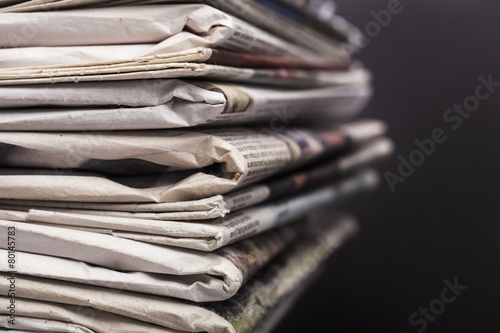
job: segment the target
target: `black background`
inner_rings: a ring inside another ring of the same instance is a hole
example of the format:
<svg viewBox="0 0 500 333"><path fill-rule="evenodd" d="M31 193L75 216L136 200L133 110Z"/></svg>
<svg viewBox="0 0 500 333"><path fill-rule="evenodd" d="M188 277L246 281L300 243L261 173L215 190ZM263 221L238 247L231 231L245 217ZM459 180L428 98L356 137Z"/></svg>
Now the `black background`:
<svg viewBox="0 0 500 333"><path fill-rule="evenodd" d="M406 157L416 148L414 140L429 138L434 128L444 128L449 138L402 184L397 184L393 194L384 179L376 191L341 203L333 208L351 213L359 220L361 231L327 261L327 270L299 301L274 332L418 332L408 321L409 315L439 296L444 287L443 280L458 278L458 283L469 286L424 332L500 332L500 223L499 219L500 163L500 89L454 131L443 120L443 113L456 103L462 103L466 97L473 94L478 82L477 77L492 74L495 81L500 82L500 2L491 0L401 0L404 9L356 56L374 74L374 98L361 116L385 120L389 126L389 136L395 141L396 151L389 159L376 165L382 175L386 171L397 172L399 154ZM369 12L387 9L388 0L338 0L338 13L363 31L366 23L374 20Z"/></svg>

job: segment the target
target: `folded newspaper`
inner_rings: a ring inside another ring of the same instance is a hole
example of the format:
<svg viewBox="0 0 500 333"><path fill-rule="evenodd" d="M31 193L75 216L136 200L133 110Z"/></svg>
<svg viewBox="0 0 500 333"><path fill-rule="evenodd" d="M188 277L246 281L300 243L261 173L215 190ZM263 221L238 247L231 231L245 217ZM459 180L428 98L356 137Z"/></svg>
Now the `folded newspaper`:
<svg viewBox="0 0 500 333"><path fill-rule="evenodd" d="M261 66L249 68L224 66L204 63L184 62L180 63L162 62L149 64L149 60L145 63L141 59L118 66L106 64L82 67L74 67L51 69L53 68L27 68L0 70L0 85L17 85L70 82L72 83L148 79L194 78L208 80L255 83L263 85L272 85L298 87L307 87L366 82L371 76L360 64L354 64L344 71L307 70L290 68L260 68Z"/></svg>
<svg viewBox="0 0 500 333"><path fill-rule="evenodd" d="M329 121L339 121L353 118L365 105L371 95L371 88L368 82L356 82L325 87L296 89L268 88L247 85L194 81L173 80L148 80L114 81L94 83L88 82L76 84L69 83L21 86L0 86L0 130L17 131L90 131L182 128L205 125L235 125L249 123L266 122L274 128L279 128L304 119L319 118Z"/></svg>
<svg viewBox="0 0 500 333"><path fill-rule="evenodd" d="M301 59L319 59L319 53L284 40L224 12L207 5L195 4L167 4L165 5L131 6L119 6L111 8L91 8L29 13L0 13L0 48L0 67L5 68L47 65L79 64L129 60L136 58L166 54L188 50L197 47L217 48L237 52L290 57ZM340 61L345 59L340 54L336 57Z"/></svg>
<svg viewBox="0 0 500 333"><path fill-rule="evenodd" d="M60 212L134 218L140 218L152 220L204 220L222 217L229 213L241 210L264 202L278 199L326 184L337 178L358 168L369 165L389 155L394 148L391 140L384 138L379 138L362 145L340 157L333 157L297 171L233 191L223 195L216 195L209 198L192 201L169 203L101 203L39 200L0 200L0 209L6 210L27 211L34 208Z"/></svg>
<svg viewBox="0 0 500 333"><path fill-rule="evenodd" d="M305 24L283 17L282 12L275 12L273 6L268 7L263 3L258 3L254 0L134 0L119 1L115 0L51 0L13 1L5 0L0 2L0 12L8 13L21 12L49 12L74 8L112 6L144 4L177 3L205 3L253 24L275 35L312 50L329 55L339 54L339 49L343 49L343 54L348 56L354 47L360 46L361 34L357 29L336 14L329 20L330 28L327 32L321 33L312 28L309 24Z"/></svg>
<svg viewBox="0 0 500 333"><path fill-rule="evenodd" d="M15 230L16 271L21 274L134 291L157 295L170 296L199 302L223 300L233 296L245 281L284 247L291 235L297 235L301 225L295 221L308 213L329 205L356 192L373 188L377 179L374 173L368 171L336 187L330 187L270 205L250 209L213 223L192 225L188 222L160 223L149 230L139 221L131 221L130 226L137 222L136 230L143 231L147 234L136 233L137 237L147 238L148 232L157 234L149 236L176 235L165 243L176 247L148 243L147 239L133 240L123 238L124 234L112 235L104 234L90 228L74 229L70 225L88 222L91 227L94 221L100 222L97 217L64 214L58 215L35 212L26 216L29 221L33 215L34 221L17 222L0 220L0 230L7 235L10 230ZM182 248L191 246L215 250L210 253ZM2 242L0 247L7 258L8 245ZM0 264L0 271L9 271L6 261ZM287 230L279 239L269 236ZM247 250L246 255L251 256L242 262L238 258L244 255ZM257 253L255 247L261 247L262 253ZM281 225L289 228L276 230ZM273 234L264 232L274 230Z"/></svg>
<svg viewBox="0 0 500 333"><path fill-rule="evenodd" d="M93 286L72 282L64 282L21 274L2 273L0 288L4 296L0 297L1 326L11 330L92 333L118 333L129 332L133 333L188 332L250 332L261 325L267 315L280 305L313 275L320 265L337 248L356 232L357 225L353 219L344 215L334 217L322 217L320 222L306 224L301 236L279 256L279 260L274 260L246 283L237 294L227 301L201 304L183 301L171 298L144 294L137 291L127 291ZM8 291L11 283L16 283L15 303L11 302ZM270 238L265 245L273 247L271 240L280 236L266 234ZM246 258L252 260L252 255L239 255L243 262ZM14 317L12 320L10 307L14 303ZM258 255L267 251L253 251ZM256 248L255 244L246 244L250 247ZM18 242L24 242L22 236ZM287 233L282 229L281 235Z"/></svg>
<svg viewBox="0 0 500 333"><path fill-rule="evenodd" d="M115 216L101 212L85 211L60 211L47 208L20 210L0 210L0 217L9 220L39 224L45 224L80 230L112 235L117 237L129 239L155 244L166 245L206 251L211 251L287 223L305 214L361 191L373 188L377 183L377 176L372 172L367 171L343 177L327 187L322 187L277 200L247 208L212 221L170 221L153 219Z"/></svg>
<svg viewBox="0 0 500 333"><path fill-rule="evenodd" d="M81 8L78 1L66 0L62 2L38 1L37 5L77 5L77 9L60 11L47 9L39 12L0 12L0 85L69 82L126 80L162 78L199 78L250 82L264 84L303 86L336 84L340 81L368 80L369 74L357 63L351 64L342 47L329 45L336 55L305 47L284 40L213 7L201 4L176 4L124 6L117 2L105 3L116 7ZM220 7L241 14L240 6L251 9L254 23L256 17L263 17L262 10L273 16L273 12L252 1L224 1L212 0ZM265 22L276 22L264 17Z"/></svg>
<svg viewBox="0 0 500 333"><path fill-rule="evenodd" d="M385 134L385 123L378 121L356 121L329 131L319 131L300 129L288 129L276 133L269 129L231 128L197 131L129 131L72 133L68 132L39 133L33 132L0 132L1 154L0 162L0 199L122 203L160 203L199 200L226 193L239 187L248 185L332 155L341 153L362 143Z"/></svg>
<svg viewBox="0 0 500 333"><path fill-rule="evenodd" d="M336 13L336 6L334 0L302 0L298 1L294 0L247 0L247 2L257 2L284 19L289 24L293 24L298 27L308 27L310 32L311 28L324 34L337 41L335 45L339 45L345 49L346 54L351 54L354 50L358 50L366 44L365 38L359 30ZM295 43L301 43L294 39ZM260 26L265 29L264 25ZM261 6L260 11L263 10Z"/></svg>
<svg viewBox="0 0 500 333"><path fill-rule="evenodd" d="M296 23L266 0L0 0L0 233L8 238L0 243L0 278L0 331L19 332L123 333L208 332L240 333L266 330L269 320L301 291L326 257L357 230L350 216L319 216L313 221L305 216L378 185L378 173L365 167L393 150L383 122L372 120L352 121L371 96L370 73L359 63L350 61L350 55L360 42L360 33L333 12L327 34L306 23ZM306 126L319 119L327 127Z"/></svg>
<svg viewBox="0 0 500 333"><path fill-rule="evenodd" d="M204 47L194 47L183 51L161 54L157 54L153 56L143 56L127 60L83 64L67 65L58 64L38 66L32 67L28 66L9 68L3 68L1 73L8 74L6 73L24 72L33 74L44 71L51 71L55 73L58 71L67 73L71 71L77 73L83 71L111 68L121 70L130 66L138 66L142 65L144 69L152 65L159 64L189 62L228 66L232 67L255 68L276 68L301 69L348 70L355 62L349 62L341 60L326 58L311 58L305 57L301 59L287 56L278 56L237 52L219 49Z"/></svg>

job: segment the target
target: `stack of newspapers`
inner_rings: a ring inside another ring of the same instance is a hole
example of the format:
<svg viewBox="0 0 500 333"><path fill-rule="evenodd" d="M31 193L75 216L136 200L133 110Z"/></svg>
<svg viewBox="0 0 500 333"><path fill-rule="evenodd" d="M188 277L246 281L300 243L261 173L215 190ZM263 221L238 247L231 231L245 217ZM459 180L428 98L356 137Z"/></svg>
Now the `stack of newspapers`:
<svg viewBox="0 0 500 333"><path fill-rule="evenodd" d="M130 0L0 0L0 330L9 332L134 333L199 332L263 332L272 328L272 324L313 278L321 263L358 229L354 218L342 213L321 213L321 209L376 187L379 174L370 166L393 151L384 122L358 117L371 97L371 74L350 56L363 41L356 29L336 14L332 0L303 2L279 0L136 1Z"/></svg>

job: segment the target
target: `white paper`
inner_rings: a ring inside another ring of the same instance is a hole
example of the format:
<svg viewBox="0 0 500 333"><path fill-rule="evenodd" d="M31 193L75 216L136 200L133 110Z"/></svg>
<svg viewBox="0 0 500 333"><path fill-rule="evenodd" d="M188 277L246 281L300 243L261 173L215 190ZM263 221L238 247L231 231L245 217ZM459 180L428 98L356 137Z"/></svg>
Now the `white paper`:
<svg viewBox="0 0 500 333"><path fill-rule="evenodd" d="M0 142L7 147L0 164L5 168L0 170L0 199L125 203L159 203L202 199L228 192L242 186L257 182L276 174L285 172L314 161L328 153L332 153L380 135L385 132L385 125L378 121L358 121L340 126L337 130L318 132L291 128L281 132L242 128L229 128L199 131L153 131L82 133L56 133L0 132ZM92 171L103 171L117 174L109 179ZM77 168L91 170L82 172L71 172L65 168ZM40 170L18 168L45 168Z"/></svg>
<svg viewBox="0 0 500 333"><path fill-rule="evenodd" d="M261 88L244 85L196 82L192 83L173 79L175 80L132 81L69 84L47 85L34 85L10 87L0 86L0 118L0 130L17 131L87 131L160 129L190 127L204 125L239 125L247 123L268 122L274 126L287 125L295 120L320 117L332 122L352 118L360 111L371 95L371 87L366 83L303 89Z"/></svg>

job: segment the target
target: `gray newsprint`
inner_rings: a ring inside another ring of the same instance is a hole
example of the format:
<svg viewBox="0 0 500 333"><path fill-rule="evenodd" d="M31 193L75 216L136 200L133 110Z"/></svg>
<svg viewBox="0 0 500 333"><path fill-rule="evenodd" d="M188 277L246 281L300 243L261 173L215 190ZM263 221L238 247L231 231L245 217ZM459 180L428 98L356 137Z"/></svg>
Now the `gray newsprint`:
<svg viewBox="0 0 500 333"><path fill-rule="evenodd" d="M229 128L189 131L168 130L89 132L0 132L0 141L2 152L0 159L0 199L105 203L171 203L201 200L226 193L230 191L306 165L330 154L337 154L383 134L385 130L384 122L359 120L328 130L311 130L295 128L277 132L248 128Z"/></svg>
<svg viewBox="0 0 500 333"><path fill-rule="evenodd" d="M25 212L10 210L0 210L0 218L35 225L47 225L102 234L154 244L165 245L204 251L212 251L238 241L264 232L290 222L304 215L309 211L318 209L322 207L376 186L378 182L378 175L370 169L345 177L330 184L314 190L240 210L221 218L210 221L171 221L136 218L117 217L92 211L84 212L60 211L48 209L29 209Z"/></svg>
<svg viewBox="0 0 500 333"><path fill-rule="evenodd" d="M8 13L21 12L50 12L75 8L111 6L122 6L142 4L151 4L186 3L205 3L253 24L258 27L284 39L311 50L330 56L338 56L349 57L354 47L359 47L362 43L362 35L358 29L336 14L330 20L330 34L321 33L307 24L296 20L290 20L254 1L248 0L146 0L41 0L18 1L14 0L1 0L0 5L0 12ZM331 33L333 29L334 38ZM267 15L262 15L263 11Z"/></svg>
<svg viewBox="0 0 500 333"><path fill-rule="evenodd" d="M258 326L302 284L308 280L326 258L347 239L356 232L357 225L350 216L322 217L323 224L303 224L302 236L285 250L281 252L279 259L264 267L251 279L247 281L235 296L226 301L210 303L195 303L167 297L155 296L142 293L93 286L71 282L62 282L41 277L28 276L20 274L16 276L17 312L15 326L8 324L7 297L0 297L1 326L11 330L53 332L118 333L127 332L136 333L179 332L248 333ZM8 277L3 273L0 282L0 290L4 293L8 287Z"/></svg>
<svg viewBox="0 0 500 333"><path fill-rule="evenodd" d="M143 225L150 230L154 230L155 221L200 221L220 218L230 213L259 204L277 199L330 183L334 179L388 156L393 150L392 140L382 137L368 141L345 155L331 158L300 170L295 171L223 194L199 200L169 203L105 203L35 200L12 200L6 199L0 200L0 218L11 219L22 221L26 220L27 214L31 209L30 217L34 219L33 210L64 213L102 216L102 220L106 219L115 221L111 224L101 224L102 227L110 229L118 228L121 218L150 220L151 226ZM118 229L124 231L136 231L138 230Z"/></svg>
<svg viewBox="0 0 500 333"><path fill-rule="evenodd" d="M229 84L171 79L167 80L143 80L69 83L28 85L24 86L0 86L0 130L11 131L98 131L164 129L200 126L232 126L250 123L268 124L274 128L280 128L294 121L318 118L333 122L344 121L357 115L371 97L371 87L369 83L353 75L351 82L322 87L287 89L274 87L260 87L238 84ZM350 73L339 73L339 76L347 77Z"/></svg>
<svg viewBox="0 0 500 333"><path fill-rule="evenodd" d="M0 67L11 68L31 66L90 64L120 61L184 51L195 47L218 48L237 52L290 57L302 59L318 59L317 52L287 41L213 7L201 4L165 4L167 5L125 6L75 9L62 11L46 11L30 13L0 13L1 28L0 39ZM28 37L23 31L32 32Z"/></svg>

